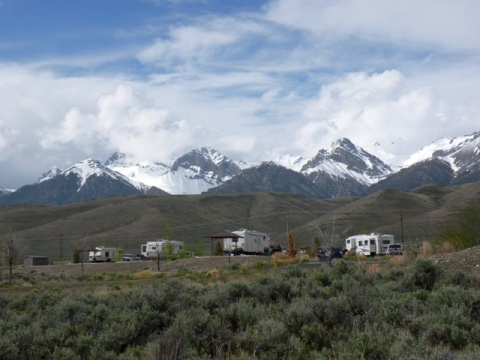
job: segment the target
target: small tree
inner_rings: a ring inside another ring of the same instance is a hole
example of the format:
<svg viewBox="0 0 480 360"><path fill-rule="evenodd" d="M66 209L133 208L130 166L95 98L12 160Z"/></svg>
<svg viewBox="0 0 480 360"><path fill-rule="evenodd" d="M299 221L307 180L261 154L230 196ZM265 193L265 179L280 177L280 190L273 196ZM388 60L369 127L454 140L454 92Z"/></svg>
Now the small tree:
<svg viewBox="0 0 480 360"><path fill-rule="evenodd" d="M164 249L163 247L161 250L160 244L161 243L157 242L156 251L156 257L157 271L160 272L160 266L163 255L162 252L163 252L168 255L170 253L168 252L173 253L173 245L167 244ZM168 220L169 219L164 219L161 226L162 232L163 234L163 238L168 241L172 239L173 234L173 230L170 226Z"/></svg>
<svg viewBox="0 0 480 360"><path fill-rule="evenodd" d="M0 238L1 248L1 254L2 258L9 268L9 285L13 284L12 283L12 272L14 263L18 260L21 254L21 240L20 236L16 233L8 233L8 234Z"/></svg>
<svg viewBox="0 0 480 360"><path fill-rule="evenodd" d="M334 214L330 225L318 223L314 224L313 226L318 235L317 240L318 238L318 245L326 248L330 248L341 245L342 237L347 233L351 226L344 230L340 232L336 229L335 218L335 214Z"/></svg>

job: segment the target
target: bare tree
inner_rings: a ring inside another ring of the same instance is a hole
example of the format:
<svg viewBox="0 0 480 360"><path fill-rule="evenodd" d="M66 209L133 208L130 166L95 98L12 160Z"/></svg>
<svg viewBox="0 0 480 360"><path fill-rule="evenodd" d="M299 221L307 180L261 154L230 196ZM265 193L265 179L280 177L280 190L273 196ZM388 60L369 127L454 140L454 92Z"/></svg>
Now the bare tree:
<svg viewBox="0 0 480 360"><path fill-rule="evenodd" d="M162 244L157 241L156 250L156 257L157 271L160 272L160 268L161 262L165 255L171 255L173 252L173 246L167 243L168 244L162 243ZM171 240L173 235L173 230L169 224L168 219L164 219L161 226L164 240L167 240L167 242Z"/></svg>
<svg viewBox="0 0 480 360"><path fill-rule="evenodd" d="M10 232L6 235L0 237L1 250L1 254L2 258L9 268L9 285L13 284L12 283L12 272L14 263L18 260L21 254L21 238L19 234Z"/></svg>
<svg viewBox="0 0 480 360"><path fill-rule="evenodd" d="M314 228L318 235L318 245L321 247L330 248L343 245L341 244L343 237L349 230L351 226L348 227L342 231L338 231L335 226L335 215L333 215L332 220L330 224L321 223L317 223L313 225L313 229Z"/></svg>

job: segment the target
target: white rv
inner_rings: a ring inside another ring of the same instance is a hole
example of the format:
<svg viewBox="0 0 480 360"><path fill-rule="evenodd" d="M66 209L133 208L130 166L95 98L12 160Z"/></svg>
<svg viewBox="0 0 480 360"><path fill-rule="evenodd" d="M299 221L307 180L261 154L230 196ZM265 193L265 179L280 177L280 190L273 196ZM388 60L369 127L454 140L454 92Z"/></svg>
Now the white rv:
<svg viewBox="0 0 480 360"><path fill-rule="evenodd" d="M97 247L93 250L89 252L89 262L109 262L114 261L115 257L116 253L117 255L118 250L117 248L107 247Z"/></svg>
<svg viewBox="0 0 480 360"><path fill-rule="evenodd" d="M259 254L265 254L266 249L270 246L270 236L266 233L253 230L242 229L235 231L232 233L239 235L241 238L225 238L223 245L223 251L228 253Z"/></svg>
<svg viewBox="0 0 480 360"><path fill-rule="evenodd" d="M147 258L153 259L160 255L164 256L165 255L174 255L179 253L184 247L184 242L180 241L173 240L157 239L159 240L151 241L141 245L141 258Z"/></svg>
<svg viewBox="0 0 480 360"><path fill-rule="evenodd" d="M348 251L355 249L356 254L359 254L367 256L384 255L386 254L389 245L394 244L394 236L389 234L385 234L371 233L370 235L364 234L351 236L346 239L345 247L347 252Z"/></svg>

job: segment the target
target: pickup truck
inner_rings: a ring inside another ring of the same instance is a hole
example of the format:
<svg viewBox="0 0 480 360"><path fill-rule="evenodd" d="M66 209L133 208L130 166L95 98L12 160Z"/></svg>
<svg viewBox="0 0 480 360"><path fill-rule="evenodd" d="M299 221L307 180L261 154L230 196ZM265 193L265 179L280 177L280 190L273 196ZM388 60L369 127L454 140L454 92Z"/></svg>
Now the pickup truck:
<svg viewBox="0 0 480 360"><path fill-rule="evenodd" d="M122 259L124 260L122 261L136 261L140 260L140 257L132 254L125 254Z"/></svg>

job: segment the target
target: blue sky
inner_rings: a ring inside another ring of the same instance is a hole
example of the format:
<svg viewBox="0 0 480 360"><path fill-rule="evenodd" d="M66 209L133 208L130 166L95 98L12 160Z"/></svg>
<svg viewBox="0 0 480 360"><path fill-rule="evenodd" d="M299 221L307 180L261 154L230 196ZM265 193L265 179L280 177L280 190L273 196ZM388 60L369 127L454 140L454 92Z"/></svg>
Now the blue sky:
<svg viewBox="0 0 480 360"><path fill-rule="evenodd" d="M310 157L339 138L346 137L391 165L399 165L420 148L442 137L455 137L479 131L480 85L480 2L473 0L436 0L389 2L378 0L274 0L270 1L200 0L98 0L68 1L0 0L0 188L15 188L32 182L53 165L65 168L83 159L94 158L103 161L115 151L125 152L136 161L166 161L196 147L209 146L236 160L254 161L269 160L288 154Z"/></svg>

